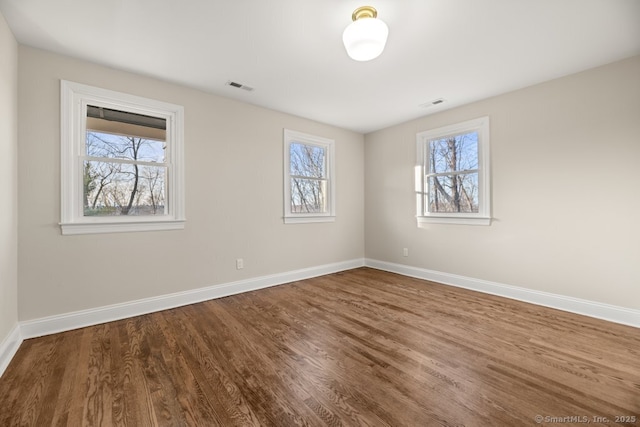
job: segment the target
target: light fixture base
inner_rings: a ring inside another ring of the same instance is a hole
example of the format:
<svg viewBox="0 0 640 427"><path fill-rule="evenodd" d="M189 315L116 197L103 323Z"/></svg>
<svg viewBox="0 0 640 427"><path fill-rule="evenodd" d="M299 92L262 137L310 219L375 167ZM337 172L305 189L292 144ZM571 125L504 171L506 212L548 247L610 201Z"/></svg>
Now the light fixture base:
<svg viewBox="0 0 640 427"><path fill-rule="evenodd" d="M355 21L362 18L376 18L377 16L377 11L374 7L370 6L363 6L358 8L353 12L352 16L352 20Z"/></svg>

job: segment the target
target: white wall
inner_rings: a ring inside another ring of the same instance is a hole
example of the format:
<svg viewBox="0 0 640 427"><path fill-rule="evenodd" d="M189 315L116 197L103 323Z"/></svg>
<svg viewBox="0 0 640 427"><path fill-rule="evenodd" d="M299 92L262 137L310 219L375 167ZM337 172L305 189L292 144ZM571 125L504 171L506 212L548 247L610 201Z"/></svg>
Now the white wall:
<svg viewBox="0 0 640 427"><path fill-rule="evenodd" d="M635 309L640 307L640 55L626 60L415 120L366 135L365 166L366 258L406 265ZM416 133L486 115L491 119L493 222L490 226L435 225L417 228L415 218L415 196L413 191ZM410 257L404 258L401 251L409 247Z"/></svg>
<svg viewBox="0 0 640 427"><path fill-rule="evenodd" d="M364 137L356 133L145 77L26 47L19 46L19 131L20 135L19 156L19 284L19 318L26 320L193 289L309 267L362 258L364 254ZM60 148L59 82L60 78L183 105L185 109L186 201L187 224L185 230L177 231L71 236L62 236L58 224L60 220ZM337 218L336 223L283 225L283 127L334 139L336 146ZM235 258L244 258L244 270L235 270Z"/></svg>
<svg viewBox="0 0 640 427"><path fill-rule="evenodd" d="M18 242L17 238L18 216L17 179L17 134L18 118L17 114L18 104L18 45L3 17L0 13L0 199L2 203L0 210L0 344L2 344L16 325L18 320L17 261Z"/></svg>

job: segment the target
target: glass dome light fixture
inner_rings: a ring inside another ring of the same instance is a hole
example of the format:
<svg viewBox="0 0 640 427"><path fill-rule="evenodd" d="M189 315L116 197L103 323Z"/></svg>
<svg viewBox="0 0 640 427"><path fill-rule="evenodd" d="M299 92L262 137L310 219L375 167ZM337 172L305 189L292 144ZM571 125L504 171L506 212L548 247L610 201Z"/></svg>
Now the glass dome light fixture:
<svg viewBox="0 0 640 427"><path fill-rule="evenodd" d="M381 20L377 18L377 13L376 9L370 6L363 6L358 8L353 12L352 17L353 22L343 31L343 42L349 57L357 61L368 61L376 58L383 52L388 36L388 26Z"/></svg>

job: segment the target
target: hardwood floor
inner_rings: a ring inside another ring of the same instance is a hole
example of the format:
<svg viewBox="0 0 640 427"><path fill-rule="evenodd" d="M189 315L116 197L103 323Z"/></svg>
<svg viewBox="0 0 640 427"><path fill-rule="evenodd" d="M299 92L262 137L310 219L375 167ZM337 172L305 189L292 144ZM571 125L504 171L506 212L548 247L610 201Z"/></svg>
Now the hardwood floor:
<svg viewBox="0 0 640 427"><path fill-rule="evenodd" d="M0 381L0 426L160 425L233 426L341 426L428 426L435 425L498 426L537 425L536 415L546 425L588 420L592 424L640 425L640 330L572 314L366 268L326 276L124 320L25 341Z"/></svg>

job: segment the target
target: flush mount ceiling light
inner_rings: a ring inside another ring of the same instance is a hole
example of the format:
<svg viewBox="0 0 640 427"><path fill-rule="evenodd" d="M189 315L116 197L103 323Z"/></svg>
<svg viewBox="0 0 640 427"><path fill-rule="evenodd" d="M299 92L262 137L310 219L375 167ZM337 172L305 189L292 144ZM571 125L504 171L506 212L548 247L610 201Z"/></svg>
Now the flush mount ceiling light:
<svg viewBox="0 0 640 427"><path fill-rule="evenodd" d="M386 24L377 18L377 13L376 9L370 6L364 6L355 10L352 15L353 22L344 30L343 37L343 42L349 56L356 61L368 61L374 59L380 55L384 49L388 35L388 28Z"/></svg>

